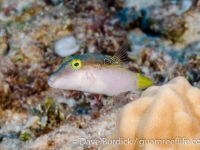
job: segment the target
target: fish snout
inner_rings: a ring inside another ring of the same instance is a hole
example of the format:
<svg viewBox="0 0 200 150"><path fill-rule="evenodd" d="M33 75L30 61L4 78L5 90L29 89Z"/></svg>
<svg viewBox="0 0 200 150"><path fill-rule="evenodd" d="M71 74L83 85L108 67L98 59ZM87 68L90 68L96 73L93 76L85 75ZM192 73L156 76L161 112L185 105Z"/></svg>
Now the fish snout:
<svg viewBox="0 0 200 150"><path fill-rule="evenodd" d="M48 79L48 85L52 87L55 80L53 76L51 74Z"/></svg>

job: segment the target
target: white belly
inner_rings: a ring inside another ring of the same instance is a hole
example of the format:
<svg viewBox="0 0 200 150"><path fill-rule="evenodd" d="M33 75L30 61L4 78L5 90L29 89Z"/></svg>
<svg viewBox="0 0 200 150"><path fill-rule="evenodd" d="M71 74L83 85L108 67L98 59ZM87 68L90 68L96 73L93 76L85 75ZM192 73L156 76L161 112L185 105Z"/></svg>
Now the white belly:
<svg viewBox="0 0 200 150"><path fill-rule="evenodd" d="M79 77L79 87L76 87L76 90L78 90L93 93L109 95L111 96L121 94L119 93L130 91L136 89L137 85L137 80L136 76L133 72L120 68L91 68L88 70L82 70Z"/></svg>

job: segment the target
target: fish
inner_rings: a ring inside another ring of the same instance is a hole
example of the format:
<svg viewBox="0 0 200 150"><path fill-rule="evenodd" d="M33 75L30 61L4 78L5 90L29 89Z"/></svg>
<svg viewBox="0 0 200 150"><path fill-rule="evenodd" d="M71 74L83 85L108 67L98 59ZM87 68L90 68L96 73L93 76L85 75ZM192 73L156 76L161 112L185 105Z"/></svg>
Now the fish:
<svg viewBox="0 0 200 150"><path fill-rule="evenodd" d="M94 53L87 53L80 55L66 57L60 67L53 73L49 76L48 81L48 85L53 88L69 90L74 90L97 94L101 94L111 96L116 96L123 93L134 90L138 90L146 88L154 84L152 80L138 73L133 72L123 67L123 63L128 60L127 53L128 48L127 44L123 44L116 52L114 56L110 56Z"/></svg>

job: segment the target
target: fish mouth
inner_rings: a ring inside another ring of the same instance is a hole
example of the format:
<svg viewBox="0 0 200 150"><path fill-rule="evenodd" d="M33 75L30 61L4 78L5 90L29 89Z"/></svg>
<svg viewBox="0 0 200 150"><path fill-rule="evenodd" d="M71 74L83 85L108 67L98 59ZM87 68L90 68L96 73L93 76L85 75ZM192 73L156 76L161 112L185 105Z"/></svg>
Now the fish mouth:
<svg viewBox="0 0 200 150"><path fill-rule="evenodd" d="M51 86L53 82L51 79L48 79L48 85Z"/></svg>
<svg viewBox="0 0 200 150"><path fill-rule="evenodd" d="M51 74L48 79L48 84L50 87L54 87L53 86L55 82L55 80L53 76Z"/></svg>
<svg viewBox="0 0 200 150"><path fill-rule="evenodd" d="M48 81L48 85L53 88L59 88L59 87L63 80L61 79L63 78L59 78L53 74L49 76Z"/></svg>

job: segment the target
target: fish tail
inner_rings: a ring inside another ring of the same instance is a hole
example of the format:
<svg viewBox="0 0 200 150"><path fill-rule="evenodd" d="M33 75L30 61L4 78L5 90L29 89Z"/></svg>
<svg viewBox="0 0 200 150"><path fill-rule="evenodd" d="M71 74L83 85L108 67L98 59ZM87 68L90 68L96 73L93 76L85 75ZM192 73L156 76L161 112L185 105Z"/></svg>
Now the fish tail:
<svg viewBox="0 0 200 150"><path fill-rule="evenodd" d="M144 89L155 84L153 81L146 77L141 75L142 74L137 73L137 88L140 89Z"/></svg>

